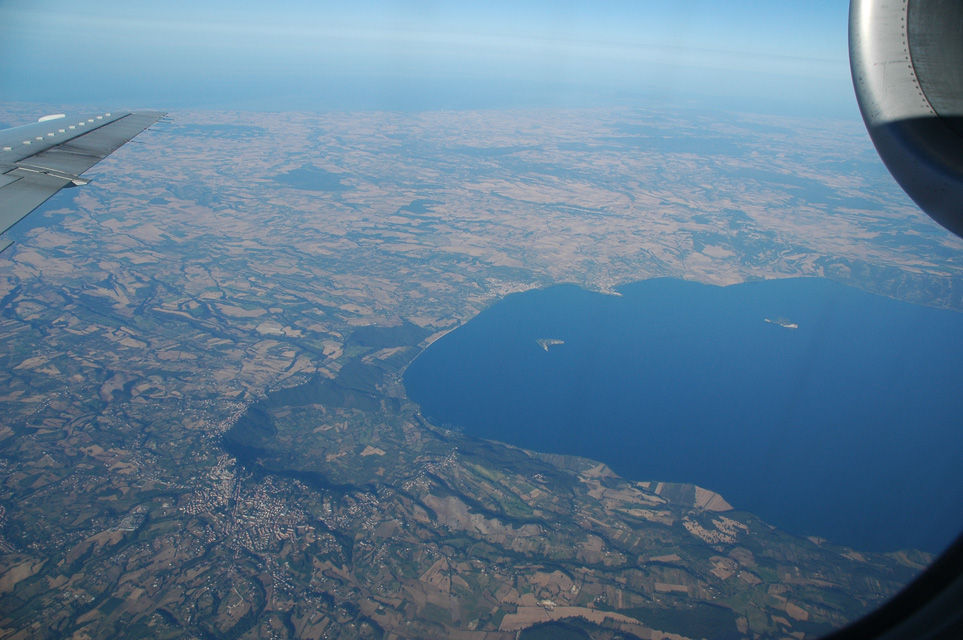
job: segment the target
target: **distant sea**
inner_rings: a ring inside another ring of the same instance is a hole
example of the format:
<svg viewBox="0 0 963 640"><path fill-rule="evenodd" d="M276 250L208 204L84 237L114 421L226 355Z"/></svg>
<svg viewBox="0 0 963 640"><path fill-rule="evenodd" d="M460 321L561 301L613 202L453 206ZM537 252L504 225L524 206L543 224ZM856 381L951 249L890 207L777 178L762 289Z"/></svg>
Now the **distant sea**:
<svg viewBox="0 0 963 640"><path fill-rule="evenodd" d="M794 534L819 536L864 550L888 551L911 547L936 552L942 550L963 527L963 314L895 301L822 279L789 279L718 287L670 279L655 279L620 287L621 297L590 292L569 285L511 295L432 345L413 362L404 376L408 393L433 423L539 451L578 455L603 461L628 479L693 483L718 492L730 503ZM545 348L539 340L564 341Z"/></svg>

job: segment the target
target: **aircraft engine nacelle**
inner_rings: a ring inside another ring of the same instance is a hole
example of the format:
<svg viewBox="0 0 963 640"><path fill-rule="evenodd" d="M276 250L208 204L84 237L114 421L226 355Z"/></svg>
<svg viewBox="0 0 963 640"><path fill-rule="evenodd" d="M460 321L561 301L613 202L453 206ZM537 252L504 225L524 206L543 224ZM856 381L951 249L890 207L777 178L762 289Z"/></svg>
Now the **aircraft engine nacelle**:
<svg viewBox="0 0 963 640"><path fill-rule="evenodd" d="M873 142L885 165L908 195L932 218L957 235L963 237L963 3L958 0L852 0L850 6L849 39L851 69L859 107Z"/></svg>

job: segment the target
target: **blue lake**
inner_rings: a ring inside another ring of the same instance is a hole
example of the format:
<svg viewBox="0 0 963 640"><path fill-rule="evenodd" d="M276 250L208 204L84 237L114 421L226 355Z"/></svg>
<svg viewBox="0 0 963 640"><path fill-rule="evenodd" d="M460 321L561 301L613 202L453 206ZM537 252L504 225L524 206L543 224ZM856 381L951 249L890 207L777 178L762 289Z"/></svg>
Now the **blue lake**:
<svg viewBox="0 0 963 640"><path fill-rule="evenodd" d="M620 287L621 296L603 295L566 285L509 296L432 345L411 364L404 377L408 393L432 422L462 429L468 434L545 452L579 455L602 461L628 479L691 482L718 492L732 504L792 533L818 536L863 549L886 551L909 547L939 552L963 527L963 314L895 301L821 279L790 279L719 287L660 278ZM564 340L545 351L538 339Z"/></svg>

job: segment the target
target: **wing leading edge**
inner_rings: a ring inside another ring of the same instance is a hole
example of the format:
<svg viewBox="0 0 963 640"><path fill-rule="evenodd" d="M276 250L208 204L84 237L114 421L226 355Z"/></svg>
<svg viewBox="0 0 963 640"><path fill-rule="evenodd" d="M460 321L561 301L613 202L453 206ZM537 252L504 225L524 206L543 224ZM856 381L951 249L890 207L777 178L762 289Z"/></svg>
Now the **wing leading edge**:
<svg viewBox="0 0 963 640"><path fill-rule="evenodd" d="M0 131L0 229L0 233L5 232L62 188L88 183L81 174L99 162L161 118L166 114L162 112L125 112L100 114L81 118L69 116L50 117L33 124ZM11 243L0 236L0 252Z"/></svg>

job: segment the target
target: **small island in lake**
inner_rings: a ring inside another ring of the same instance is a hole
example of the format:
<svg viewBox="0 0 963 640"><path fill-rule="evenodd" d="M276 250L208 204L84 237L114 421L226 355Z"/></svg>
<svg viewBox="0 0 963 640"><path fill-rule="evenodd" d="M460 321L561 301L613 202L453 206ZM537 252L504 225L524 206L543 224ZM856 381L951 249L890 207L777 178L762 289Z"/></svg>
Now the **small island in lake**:
<svg viewBox="0 0 963 640"><path fill-rule="evenodd" d="M544 338L536 340L537 344L546 351L548 351L549 347L564 344L564 340L558 339Z"/></svg>
<svg viewBox="0 0 963 640"><path fill-rule="evenodd" d="M790 321L790 320L784 317L778 317L774 319L764 318L765 322L778 325L785 328L790 329L798 329L798 324Z"/></svg>

